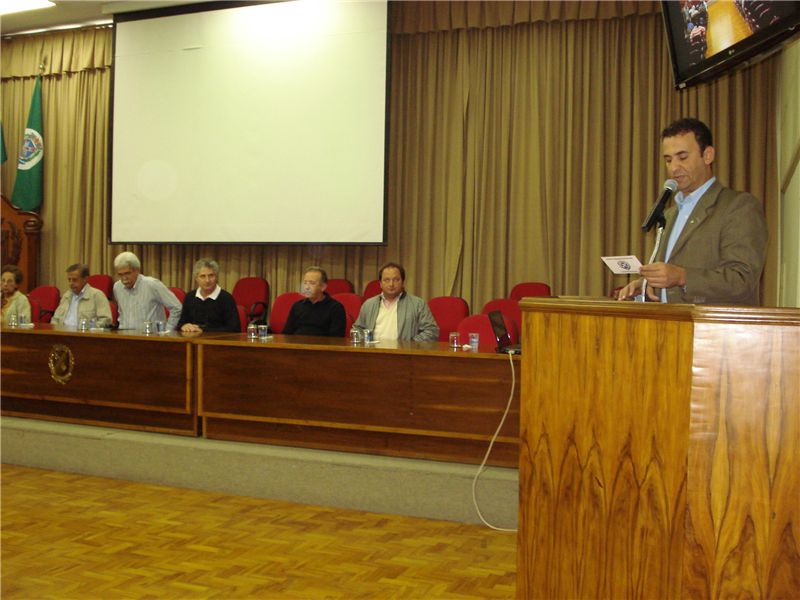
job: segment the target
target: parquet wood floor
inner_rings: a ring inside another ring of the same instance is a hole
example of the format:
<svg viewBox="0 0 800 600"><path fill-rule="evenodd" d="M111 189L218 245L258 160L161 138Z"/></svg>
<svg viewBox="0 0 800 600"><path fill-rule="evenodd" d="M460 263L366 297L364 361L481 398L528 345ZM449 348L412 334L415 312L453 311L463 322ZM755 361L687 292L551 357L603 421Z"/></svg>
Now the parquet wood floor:
<svg viewBox="0 0 800 600"><path fill-rule="evenodd" d="M752 34L750 27L732 0L718 0L708 8L707 49L707 58L726 49L730 46L744 39Z"/></svg>
<svg viewBox="0 0 800 600"><path fill-rule="evenodd" d="M470 598L493 599L515 597L516 535L479 526L312 506L174 488L7 465L2 465L2 600L91 600L192 598L197 599L319 599Z"/></svg>

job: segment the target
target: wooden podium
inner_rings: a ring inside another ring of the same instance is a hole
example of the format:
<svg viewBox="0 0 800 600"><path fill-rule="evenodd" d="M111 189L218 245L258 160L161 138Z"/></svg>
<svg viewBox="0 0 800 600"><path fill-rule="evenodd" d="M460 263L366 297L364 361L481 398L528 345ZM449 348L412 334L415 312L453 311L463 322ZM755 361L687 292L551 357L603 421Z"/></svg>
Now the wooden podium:
<svg viewBox="0 0 800 600"><path fill-rule="evenodd" d="M563 298L537 299L523 299L523 333L517 598L524 599L591 599L800 598L800 310L650 304Z"/></svg>

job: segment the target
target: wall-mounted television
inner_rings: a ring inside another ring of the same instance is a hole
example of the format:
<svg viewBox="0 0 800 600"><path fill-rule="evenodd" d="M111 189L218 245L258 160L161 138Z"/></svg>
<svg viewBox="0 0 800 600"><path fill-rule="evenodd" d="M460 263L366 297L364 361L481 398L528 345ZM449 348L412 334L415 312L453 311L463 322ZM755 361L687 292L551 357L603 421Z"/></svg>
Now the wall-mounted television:
<svg viewBox="0 0 800 600"><path fill-rule="evenodd" d="M676 89L680 89L713 79L736 67L743 66L754 59L763 57L800 31L800 1L784 0L662 0L662 11Z"/></svg>

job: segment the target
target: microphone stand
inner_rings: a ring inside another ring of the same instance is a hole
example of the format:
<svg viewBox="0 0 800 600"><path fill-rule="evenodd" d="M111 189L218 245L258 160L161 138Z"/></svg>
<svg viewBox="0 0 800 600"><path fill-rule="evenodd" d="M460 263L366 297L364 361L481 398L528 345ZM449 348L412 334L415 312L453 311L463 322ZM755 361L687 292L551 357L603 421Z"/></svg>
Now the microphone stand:
<svg viewBox="0 0 800 600"><path fill-rule="evenodd" d="M664 215L664 209L663 205L659 205L658 209L654 209L655 211L654 218L658 225L657 230L655 245L648 264L653 264L659 250L666 222ZM648 283L646 278L644 281L642 288L642 302L647 302L647 287Z"/></svg>

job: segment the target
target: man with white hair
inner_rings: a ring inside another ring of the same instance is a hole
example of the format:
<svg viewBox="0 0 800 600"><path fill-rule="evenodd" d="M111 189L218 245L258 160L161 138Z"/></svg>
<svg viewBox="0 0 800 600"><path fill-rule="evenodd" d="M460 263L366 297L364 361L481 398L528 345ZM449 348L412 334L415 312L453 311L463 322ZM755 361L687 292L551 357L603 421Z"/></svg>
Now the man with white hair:
<svg viewBox="0 0 800 600"><path fill-rule="evenodd" d="M115 258L114 264L119 280L114 285L113 292L119 308L119 329L142 330L144 321L167 321L166 326L167 331L174 331L181 315L182 305L174 294L159 279L141 275L141 263L137 256L130 252L123 252ZM165 309L169 311L169 319L166 318Z"/></svg>

